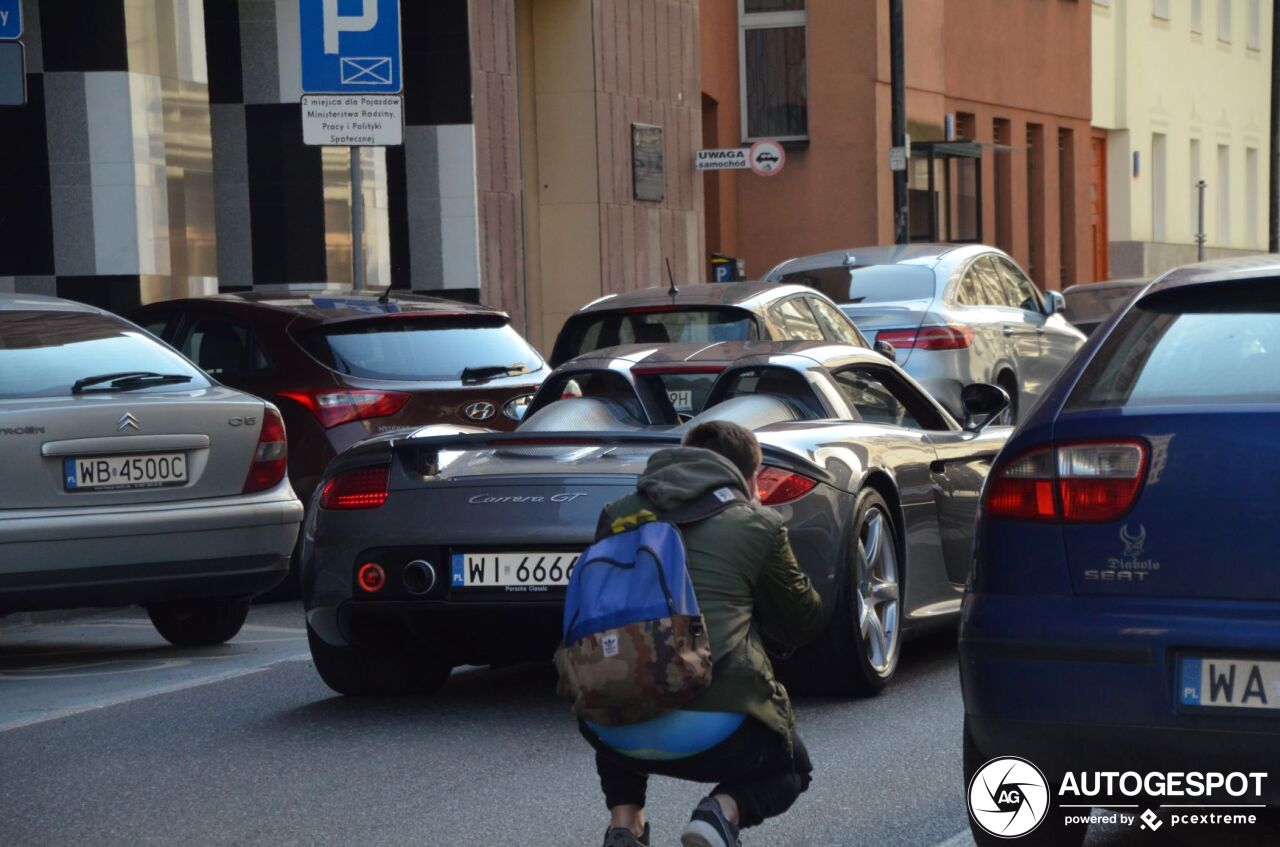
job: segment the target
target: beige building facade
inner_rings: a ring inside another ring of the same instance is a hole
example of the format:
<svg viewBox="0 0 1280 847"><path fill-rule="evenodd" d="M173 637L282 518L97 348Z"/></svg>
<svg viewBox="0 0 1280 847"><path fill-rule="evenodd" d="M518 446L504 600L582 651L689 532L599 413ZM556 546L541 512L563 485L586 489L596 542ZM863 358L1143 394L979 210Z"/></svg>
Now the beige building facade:
<svg viewBox="0 0 1280 847"><path fill-rule="evenodd" d="M668 271L679 281L703 280L702 188L691 167L701 133L699 94L698 5L691 0L472 0L475 47L473 55L481 211L482 298L525 318L528 338L541 349L548 350L565 318L584 303L603 295L665 283Z"/></svg>
<svg viewBox="0 0 1280 847"><path fill-rule="evenodd" d="M1196 238L1200 230L1198 182L1204 181L1205 258L1266 251L1272 3L1261 0L1093 0L1093 101L1095 190L1104 200L1103 222L1095 214L1095 266L1103 269L1098 278L1152 275L1196 259Z"/></svg>

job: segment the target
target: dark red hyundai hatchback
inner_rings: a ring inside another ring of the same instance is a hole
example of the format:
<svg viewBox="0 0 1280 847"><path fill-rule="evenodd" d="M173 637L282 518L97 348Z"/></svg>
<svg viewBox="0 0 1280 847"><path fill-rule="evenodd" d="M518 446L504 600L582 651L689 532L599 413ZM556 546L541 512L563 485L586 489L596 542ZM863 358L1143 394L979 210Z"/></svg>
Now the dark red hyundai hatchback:
<svg viewBox="0 0 1280 847"><path fill-rule="evenodd" d="M431 424L465 425L502 430L512 430L547 372L542 357L514 329L507 314L487 307L405 293L386 296L347 294L341 296L247 293L157 302L135 310L127 316L180 351L218 381L276 403L283 414L288 432L289 477L298 496L306 503L329 460L352 444L369 436Z"/></svg>

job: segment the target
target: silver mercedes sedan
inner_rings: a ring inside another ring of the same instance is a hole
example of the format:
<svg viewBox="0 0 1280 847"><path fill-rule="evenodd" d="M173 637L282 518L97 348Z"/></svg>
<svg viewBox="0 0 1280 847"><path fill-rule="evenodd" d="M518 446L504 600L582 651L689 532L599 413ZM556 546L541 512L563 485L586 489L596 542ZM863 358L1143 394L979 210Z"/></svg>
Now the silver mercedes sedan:
<svg viewBox="0 0 1280 847"><path fill-rule="evenodd" d="M161 636L180 645L215 644L232 638L243 625L252 596L283 580L304 510L286 479L286 434L278 410L264 401L217 384L193 364L137 326L98 309L46 296L0 294L0 500L0 613L89 606L144 605Z"/></svg>
<svg viewBox="0 0 1280 847"><path fill-rule="evenodd" d="M768 273L767 281L804 284L821 290L836 301L865 335L894 346L899 364L956 416L964 414L959 394L965 385L986 381L1004 388L1013 401L1006 414L1010 424L1031 409L1086 338L1062 316L1063 296L1057 291L1042 292L1006 253L986 245L923 244L865 247L786 260Z"/></svg>

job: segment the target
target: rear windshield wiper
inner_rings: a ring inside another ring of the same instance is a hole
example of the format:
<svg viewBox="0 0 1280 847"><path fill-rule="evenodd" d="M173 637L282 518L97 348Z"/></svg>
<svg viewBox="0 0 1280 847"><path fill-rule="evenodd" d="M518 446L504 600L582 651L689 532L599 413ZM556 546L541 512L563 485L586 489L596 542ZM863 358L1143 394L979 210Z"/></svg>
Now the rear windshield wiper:
<svg viewBox="0 0 1280 847"><path fill-rule="evenodd" d="M165 374L138 371L136 372L120 372L87 377L78 380L72 385L71 394L80 394L88 390L101 391L132 390L159 385L190 382L192 376L177 374ZM91 389L90 386L97 386L107 384L106 388Z"/></svg>
<svg viewBox="0 0 1280 847"><path fill-rule="evenodd" d="M498 376L515 376L530 372L528 366L523 363L514 363L510 365L504 365L472 367L463 368L460 377L463 382L474 382L486 380Z"/></svg>

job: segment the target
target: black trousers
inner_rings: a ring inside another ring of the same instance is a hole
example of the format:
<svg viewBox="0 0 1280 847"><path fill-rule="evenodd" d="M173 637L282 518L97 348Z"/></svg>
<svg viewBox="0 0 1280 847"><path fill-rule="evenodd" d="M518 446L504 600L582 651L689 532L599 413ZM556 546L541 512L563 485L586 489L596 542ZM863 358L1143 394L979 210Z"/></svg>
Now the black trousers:
<svg viewBox="0 0 1280 847"><path fill-rule="evenodd" d="M596 751L596 764L607 806L632 805L645 806L648 775L658 775L705 783L718 783L710 793L728 795L738 803L741 828L754 826L789 809L811 783L812 763L799 735L793 734L789 739L771 730L755 719L749 717L735 733L714 747L689 757L671 760L640 760L621 754L601 741L590 728L580 722L580 731Z"/></svg>

